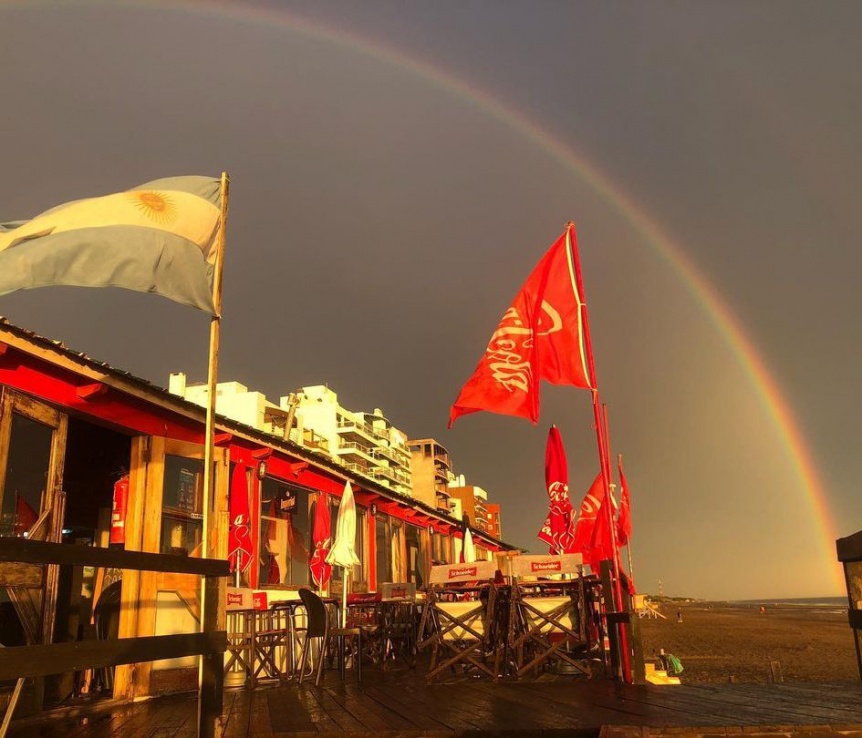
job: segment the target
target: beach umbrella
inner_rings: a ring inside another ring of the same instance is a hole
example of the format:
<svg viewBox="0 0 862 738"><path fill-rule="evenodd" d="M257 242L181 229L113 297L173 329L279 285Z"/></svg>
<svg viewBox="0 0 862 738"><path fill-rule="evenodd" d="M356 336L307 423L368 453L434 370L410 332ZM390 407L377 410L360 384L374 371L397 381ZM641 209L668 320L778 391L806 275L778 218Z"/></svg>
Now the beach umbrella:
<svg viewBox="0 0 862 738"><path fill-rule="evenodd" d="M236 583L239 587L240 573L249 567L253 558L250 531L249 493L247 468L244 464L236 463L231 477L229 502L230 512L230 521L228 545L228 558L231 567L236 573Z"/></svg>
<svg viewBox="0 0 862 738"><path fill-rule="evenodd" d="M315 504L315 509L312 533L313 551L309 564L313 581L319 590L325 590L331 578L332 566L325 560L331 546L331 519L329 503L327 495L321 491Z"/></svg>
<svg viewBox="0 0 862 738"><path fill-rule="evenodd" d="M356 524L356 509L351 484L347 480L342 496L336 521L336 533L332 547L326 557L326 562L334 566L340 566L344 569L342 607L342 626L346 625L347 605L347 596L349 584L349 570L360 562L355 550Z"/></svg>
<svg viewBox="0 0 862 738"><path fill-rule="evenodd" d="M546 444L545 465L546 488L549 499L549 511L538 537L549 545L551 554L570 553L575 552L574 511L569 497L567 460L559 429L555 426L551 426Z"/></svg>
<svg viewBox="0 0 862 738"><path fill-rule="evenodd" d="M471 531L469 526L465 526L463 541L463 552L462 554L464 563L472 563L476 561L476 552Z"/></svg>

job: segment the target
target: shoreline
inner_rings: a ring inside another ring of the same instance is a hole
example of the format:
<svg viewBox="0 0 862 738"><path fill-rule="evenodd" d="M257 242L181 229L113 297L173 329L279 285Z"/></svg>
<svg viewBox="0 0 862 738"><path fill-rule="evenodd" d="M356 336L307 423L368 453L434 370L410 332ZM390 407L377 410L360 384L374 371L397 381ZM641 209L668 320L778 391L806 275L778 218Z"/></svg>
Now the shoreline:
<svg viewBox="0 0 862 738"><path fill-rule="evenodd" d="M691 684L728 682L765 683L772 681L801 682L859 681L853 634L847 620L847 608L827 603L823 605L758 602L665 601L652 603L665 618L639 618L646 660L654 661L660 649L675 655L683 664L682 682Z"/></svg>

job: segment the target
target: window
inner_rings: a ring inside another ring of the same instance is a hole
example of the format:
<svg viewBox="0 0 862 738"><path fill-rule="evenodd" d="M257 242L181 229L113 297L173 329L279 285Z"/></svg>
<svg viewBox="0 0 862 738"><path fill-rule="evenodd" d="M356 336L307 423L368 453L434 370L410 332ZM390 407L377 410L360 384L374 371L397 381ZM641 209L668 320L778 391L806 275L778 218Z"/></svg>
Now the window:
<svg viewBox="0 0 862 738"><path fill-rule="evenodd" d="M432 535L432 556L435 563L452 563L450 538L444 534L434 532Z"/></svg>
<svg viewBox="0 0 862 738"><path fill-rule="evenodd" d="M406 549L407 555L407 569L406 573L408 582L413 582L420 588L423 584L423 577L421 572L420 563L421 558L420 529L413 525L407 524L405 527Z"/></svg>
<svg viewBox="0 0 862 738"><path fill-rule="evenodd" d="M354 549L361 563L354 566L351 575L351 583L367 583L367 578L365 573L366 549L365 545L367 520L367 512L366 508L356 505L356 528ZM331 511L332 535L334 539L337 523L338 510L341 500L330 495ZM341 567L335 566L332 570L332 580L341 582L343 571Z"/></svg>
<svg viewBox="0 0 862 738"><path fill-rule="evenodd" d="M0 536L22 536L36 523L42 506L42 497L45 490L50 463L53 429L14 412L11 419L11 435L8 454L8 464L0 520Z"/></svg>
<svg viewBox="0 0 862 738"><path fill-rule="evenodd" d="M389 517L380 513L376 516L375 525L376 557L376 577L378 589L379 589L380 583L392 581L391 576L389 550L387 543L389 539Z"/></svg>
<svg viewBox="0 0 862 738"><path fill-rule="evenodd" d="M285 485L267 476L261 483L261 512L259 566L259 585L307 585L310 581L309 562L310 534L309 493L305 490Z"/></svg>
<svg viewBox="0 0 862 738"><path fill-rule="evenodd" d="M202 460L170 455L166 455L164 469L163 503L160 552L199 557L202 538L203 520L203 478L204 464Z"/></svg>

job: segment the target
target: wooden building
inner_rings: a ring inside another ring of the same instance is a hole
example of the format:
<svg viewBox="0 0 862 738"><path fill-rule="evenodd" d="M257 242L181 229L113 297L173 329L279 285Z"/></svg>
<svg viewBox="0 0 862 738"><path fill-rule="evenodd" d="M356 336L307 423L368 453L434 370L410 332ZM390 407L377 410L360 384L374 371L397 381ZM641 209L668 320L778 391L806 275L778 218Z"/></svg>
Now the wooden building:
<svg viewBox="0 0 862 738"><path fill-rule="evenodd" d="M121 546L131 550L201 556L205 410L143 380L5 322L0 322L0 535L35 537L94 546ZM353 574L354 590L375 592L386 581L425 583L432 558L453 561L462 523L433 506L398 493L290 441L219 416L216 426L215 491L211 513L208 558L226 558L228 551L229 483L235 463L248 469L253 560L241 576L241 585L266 593L270 601L292 597L300 586L310 585L311 510L322 492L335 508L348 478L352 482L358 507L357 550L362 561ZM200 612L199 579L191 575L87 569L40 572L39 586L22 574L21 564L0 564L0 637L4 645L74 640L90 637L128 637L196 630ZM117 666L111 686L114 696L131 699L172 689L167 675L194 662ZM44 703L59 702L75 692L77 676L65 675L47 683ZM481 557L514 548L477 529L472 532Z"/></svg>

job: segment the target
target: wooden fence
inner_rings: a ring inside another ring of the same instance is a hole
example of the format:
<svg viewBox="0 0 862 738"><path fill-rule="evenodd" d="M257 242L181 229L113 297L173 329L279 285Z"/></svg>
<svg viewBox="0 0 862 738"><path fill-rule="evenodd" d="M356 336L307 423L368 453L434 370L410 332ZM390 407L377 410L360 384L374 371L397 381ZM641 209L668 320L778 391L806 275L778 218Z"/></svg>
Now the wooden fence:
<svg viewBox="0 0 862 738"><path fill-rule="evenodd" d="M83 546L13 538L0 538L0 561L36 565L111 567L118 569L198 575L204 578L201 632L183 634L21 646L0 649L0 680L18 680L18 693L23 679L67 672L190 656L201 656L198 705L198 735L202 738L212 738L215 734L216 719L221 715L224 653L226 646L226 632L218 630L219 592L219 579L229 576L228 561ZM0 738L4 734L8 721L8 714L0 727ZM9 707L10 713L14 706L14 700Z"/></svg>

